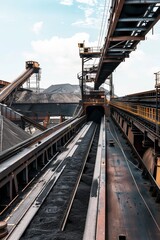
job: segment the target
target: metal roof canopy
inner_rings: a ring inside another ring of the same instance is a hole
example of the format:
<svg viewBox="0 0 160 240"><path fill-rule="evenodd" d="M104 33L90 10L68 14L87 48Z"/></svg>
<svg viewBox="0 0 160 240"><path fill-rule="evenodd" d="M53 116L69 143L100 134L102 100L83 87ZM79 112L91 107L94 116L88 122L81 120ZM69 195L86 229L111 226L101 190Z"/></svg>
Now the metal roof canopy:
<svg viewBox="0 0 160 240"><path fill-rule="evenodd" d="M112 0L111 12L109 20L109 24L108 33L105 39L105 42L102 51L102 56L101 56L95 81L95 89L98 89L101 84L104 83L107 78L126 57L128 57L131 52L136 49L137 44L142 40L145 40L145 36L150 30L157 22L160 18L160 0Z"/></svg>

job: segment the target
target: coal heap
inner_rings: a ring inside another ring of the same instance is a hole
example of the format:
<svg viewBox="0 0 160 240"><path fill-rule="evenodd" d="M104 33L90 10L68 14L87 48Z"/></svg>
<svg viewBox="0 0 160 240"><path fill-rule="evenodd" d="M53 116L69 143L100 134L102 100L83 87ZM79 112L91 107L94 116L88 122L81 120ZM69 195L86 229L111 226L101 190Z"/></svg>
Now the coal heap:
<svg viewBox="0 0 160 240"><path fill-rule="evenodd" d="M1 152L8 149L25 140L32 136L31 135L27 133L15 124L6 118L4 116L0 115L0 152Z"/></svg>
<svg viewBox="0 0 160 240"><path fill-rule="evenodd" d="M46 89L42 92L37 93L35 92L24 90L18 93L17 94L16 99L14 100L15 102L24 103L24 102L31 103L44 103L67 102L79 102L79 101L81 97L80 91L80 87L78 85L64 84L58 84L56 85L52 85L48 88Z"/></svg>

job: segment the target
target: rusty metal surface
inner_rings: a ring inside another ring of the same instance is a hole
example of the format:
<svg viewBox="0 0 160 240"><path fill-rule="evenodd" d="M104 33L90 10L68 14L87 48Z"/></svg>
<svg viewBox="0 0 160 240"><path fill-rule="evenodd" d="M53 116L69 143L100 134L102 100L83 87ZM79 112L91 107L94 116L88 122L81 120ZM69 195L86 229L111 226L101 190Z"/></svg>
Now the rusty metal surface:
<svg viewBox="0 0 160 240"><path fill-rule="evenodd" d="M27 65L26 70L11 83L10 84L5 86L0 93L0 102L2 102L6 101L7 98L19 87L34 73L35 73L39 72L40 68L39 69L39 64L36 62L31 61L30 63L33 63L29 65ZM27 62L29 63L29 61Z"/></svg>
<svg viewBox="0 0 160 240"><path fill-rule="evenodd" d="M119 238L119 236L126 236L126 239L135 240L139 239L144 240L152 239L156 240L160 239L160 217L159 213L160 209L160 205L156 203L150 192L149 193L150 184L147 180L142 178L140 170L130 163L129 164L128 159L131 159L131 153L128 151L123 152L120 149L116 141L114 146L108 145L107 150L108 154L107 161L107 212L106 210L107 218L107 240L115 240ZM107 141L113 137L109 130L107 133ZM123 138L119 136L121 144L125 147L125 142Z"/></svg>
<svg viewBox="0 0 160 240"><path fill-rule="evenodd" d="M102 173L101 171L100 187L100 191L99 196L100 197L99 202L98 212L97 227L96 236L96 240L105 240L106 238L106 207L106 185L105 181L106 175L105 170L105 164L102 164L101 169Z"/></svg>
<svg viewBox="0 0 160 240"><path fill-rule="evenodd" d="M26 71L21 75L13 82L8 85L4 88L2 90L0 93L0 102L4 101L15 89L16 88L20 85L18 84L22 85L25 81L26 80L31 76L34 71L32 70L34 69L26 69L28 70L24 70Z"/></svg>
<svg viewBox="0 0 160 240"><path fill-rule="evenodd" d="M3 89L3 87L9 85L10 83L6 81L2 80L0 80L0 85Z"/></svg>
<svg viewBox="0 0 160 240"><path fill-rule="evenodd" d="M105 211L106 213L105 205L106 197L105 193L106 181L105 183L106 175L106 171L105 167L106 162L106 158L105 151L106 153L105 138L105 118L103 117L101 121L101 126L100 130L98 146L97 151L96 160L94 169L94 173L93 177L89 203L86 220L84 233L83 238L83 240L105 240Z"/></svg>
<svg viewBox="0 0 160 240"><path fill-rule="evenodd" d="M96 240L105 240L106 238L106 131L105 118L102 118L101 127L101 146L99 143L99 147L101 150L101 156L97 151L97 157L101 158L100 159L100 183L99 187L98 206L97 226L96 233Z"/></svg>
<svg viewBox="0 0 160 240"><path fill-rule="evenodd" d="M129 57L130 53L135 50L138 43L142 40L144 40L146 35L152 27L156 24L160 17L160 9L159 0L150 1L150 0L143 1L137 0L133 1L129 0L124 0L118 1L112 1L110 9L109 24L108 30L103 49L102 50L102 54L99 65L95 81L95 89L98 89L99 87L113 71L117 68L120 63L125 60L125 58ZM109 60L106 63L106 57Z"/></svg>

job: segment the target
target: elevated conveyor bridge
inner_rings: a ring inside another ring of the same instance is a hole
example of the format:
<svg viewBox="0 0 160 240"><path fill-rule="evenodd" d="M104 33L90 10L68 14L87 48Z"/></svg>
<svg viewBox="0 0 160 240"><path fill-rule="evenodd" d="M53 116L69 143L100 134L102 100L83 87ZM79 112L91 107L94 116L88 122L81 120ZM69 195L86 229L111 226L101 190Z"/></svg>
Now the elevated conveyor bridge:
<svg viewBox="0 0 160 240"><path fill-rule="evenodd" d="M6 106L7 105L11 106L14 96L14 94L17 90L19 88L29 79L31 75L35 73L38 74L40 70L39 63L34 61L27 61L26 64L26 70L12 82L11 83L2 81L0 83L4 86L0 92L0 109L1 115L3 115L8 118L14 120L11 118L13 118L20 121L20 124L22 128L25 128L25 122L35 126L37 128L41 130L45 130L47 128L40 124L24 115L18 113L11 109Z"/></svg>
<svg viewBox="0 0 160 240"><path fill-rule="evenodd" d="M40 67L39 68L39 63L34 61L27 61L26 64L26 70L18 77L12 82L4 87L1 91L0 94L0 102L3 103L10 103L14 92L27 81L30 76L35 73L39 73Z"/></svg>
<svg viewBox="0 0 160 240"><path fill-rule="evenodd" d="M122 62L129 57L130 53L135 50L137 45L140 41L145 40L146 34L150 31L160 18L160 0L112 0L110 11L108 30L105 40L103 48L95 51L91 48L87 48L82 45L79 45L80 51L80 56L82 59L100 57L96 75L94 81L95 85L94 87L96 91L113 72L118 66Z"/></svg>

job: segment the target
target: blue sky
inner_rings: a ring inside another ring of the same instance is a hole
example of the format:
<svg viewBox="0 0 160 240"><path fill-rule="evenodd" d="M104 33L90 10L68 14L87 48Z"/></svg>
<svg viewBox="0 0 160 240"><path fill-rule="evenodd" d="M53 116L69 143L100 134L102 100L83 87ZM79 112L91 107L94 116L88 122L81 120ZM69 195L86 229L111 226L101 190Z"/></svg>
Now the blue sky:
<svg viewBox="0 0 160 240"><path fill-rule="evenodd" d="M53 84L65 83L78 84L77 73L81 71L81 61L78 50L78 42L85 40L87 46L97 46L98 39L100 31L103 12L104 10L105 0L27 0L6 0L0 2L0 43L0 79L8 81L12 81L24 71L25 67L25 61L32 60L38 61L42 69L42 73L40 85L42 88L46 88ZM115 92L119 95L124 95L135 92L149 90L154 88L154 71L160 71L160 24L158 23L155 28L153 36L149 34L148 39L139 45L135 52L123 63L118 67L114 74ZM109 0L106 7L108 8Z"/></svg>

